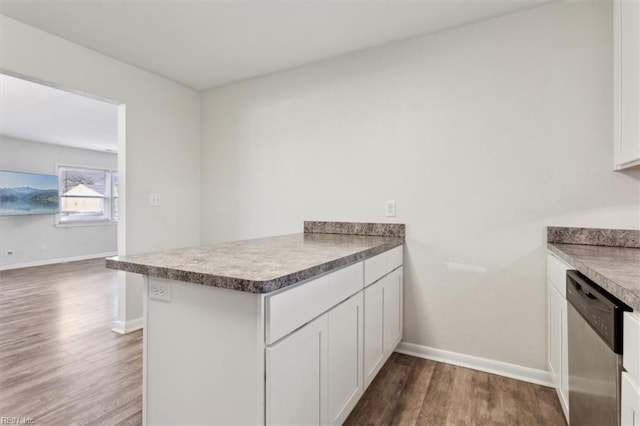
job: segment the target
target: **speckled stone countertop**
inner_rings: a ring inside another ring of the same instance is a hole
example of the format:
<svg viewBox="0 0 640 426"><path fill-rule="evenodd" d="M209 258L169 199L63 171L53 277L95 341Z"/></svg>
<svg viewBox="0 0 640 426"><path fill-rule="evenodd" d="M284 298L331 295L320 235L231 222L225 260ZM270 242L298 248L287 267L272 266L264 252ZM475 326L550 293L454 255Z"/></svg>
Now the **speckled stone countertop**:
<svg viewBox="0 0 640 426"><path fill-rule="evenodd" d="M583 274L628 305L636 311L640 311L640 250L638 243L640 231L634 230L591 230L583 228L549 228L548 249Z"/></svg>
<svg viewBox="0 0 640 426"><path fill-rule="evenodd" d="M107 268L181 281L254 293L268 293L297 283L368 258L403 244L405 237L314 233L296 234L180 249L110 258L106 260Z"/></svg>

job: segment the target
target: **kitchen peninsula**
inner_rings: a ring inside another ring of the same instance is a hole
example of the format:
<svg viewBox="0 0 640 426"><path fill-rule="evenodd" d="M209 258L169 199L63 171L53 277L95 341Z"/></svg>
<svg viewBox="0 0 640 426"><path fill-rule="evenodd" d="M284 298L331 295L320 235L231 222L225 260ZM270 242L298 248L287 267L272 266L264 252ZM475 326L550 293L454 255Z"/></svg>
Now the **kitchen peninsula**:
<svg viewBox="0 0 640 426"><path fill-rule="evenodd" d="M404 225L326 222L304 222L304 233L113 258L107 259L107 267L145 275L144 315L143 424L341 424L402 338L402 302Z"/></svg>

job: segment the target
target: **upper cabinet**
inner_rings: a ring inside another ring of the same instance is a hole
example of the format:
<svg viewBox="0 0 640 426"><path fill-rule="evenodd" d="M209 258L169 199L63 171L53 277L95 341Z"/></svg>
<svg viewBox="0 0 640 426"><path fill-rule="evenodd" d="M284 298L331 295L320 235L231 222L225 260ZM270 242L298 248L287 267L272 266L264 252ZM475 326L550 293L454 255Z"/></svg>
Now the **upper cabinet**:
<svg viewBox="0 0 640 426"><path fill-rule="evenodd" d="M614 170L620 170L640 165L640 2L635 1L618 0L614 2Z"/></svg>

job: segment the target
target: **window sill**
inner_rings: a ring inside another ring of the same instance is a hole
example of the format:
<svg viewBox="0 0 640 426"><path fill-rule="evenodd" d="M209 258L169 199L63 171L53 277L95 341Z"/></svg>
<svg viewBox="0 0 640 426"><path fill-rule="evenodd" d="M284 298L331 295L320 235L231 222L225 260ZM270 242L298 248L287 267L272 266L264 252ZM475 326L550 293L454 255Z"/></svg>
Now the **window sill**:
<svg viewBox="0 0 640 426"><path fill-rule="evenodd" d="M62 222L55 222L54 226L58 228L66 228L81 227L104 226L117 226L118 222L105 220L103 221L84 221Z"/></svg>

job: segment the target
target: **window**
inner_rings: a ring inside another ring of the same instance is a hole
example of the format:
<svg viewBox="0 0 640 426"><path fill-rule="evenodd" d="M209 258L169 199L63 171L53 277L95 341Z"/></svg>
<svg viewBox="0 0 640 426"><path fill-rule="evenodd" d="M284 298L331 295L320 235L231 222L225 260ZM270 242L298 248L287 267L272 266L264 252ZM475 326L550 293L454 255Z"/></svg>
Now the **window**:
<svg viewBox="0 0 640 426"><path fill-rule="evenodd" d="M60 212L56 221L60 224L89 224L99 222L117 222L118 214L118 207L117 203L118 197L118 175L116 171L107 170L60 166L58 170L58 174L60 185Z"/></svg>

